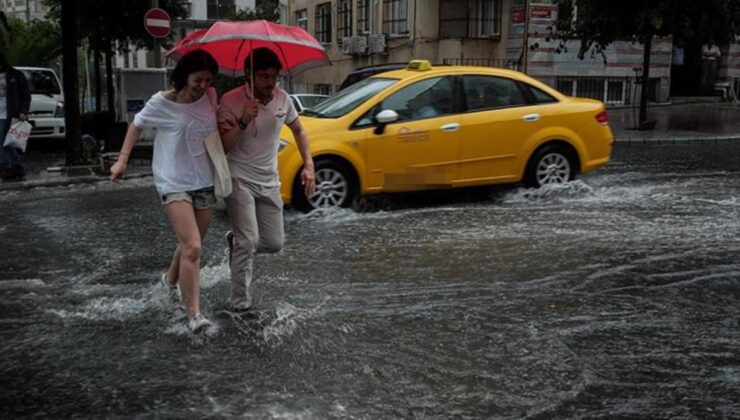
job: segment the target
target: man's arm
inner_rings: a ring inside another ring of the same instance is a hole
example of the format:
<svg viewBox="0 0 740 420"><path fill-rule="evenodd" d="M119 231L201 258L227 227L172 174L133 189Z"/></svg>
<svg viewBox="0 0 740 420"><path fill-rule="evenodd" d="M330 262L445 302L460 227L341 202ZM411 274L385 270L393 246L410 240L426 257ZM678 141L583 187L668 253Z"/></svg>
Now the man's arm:
<svg viewBox="0 0 740 420"><path fill-rule="evenodd" d="M288 125L292 132L294 137L303 161L303 168L301 174L301 180L304 187L304 191L307 197L313 196L315 192L315 176L314 163L311 154L308 136L300 121L300 118L296 118L293 122Z"/></svg>

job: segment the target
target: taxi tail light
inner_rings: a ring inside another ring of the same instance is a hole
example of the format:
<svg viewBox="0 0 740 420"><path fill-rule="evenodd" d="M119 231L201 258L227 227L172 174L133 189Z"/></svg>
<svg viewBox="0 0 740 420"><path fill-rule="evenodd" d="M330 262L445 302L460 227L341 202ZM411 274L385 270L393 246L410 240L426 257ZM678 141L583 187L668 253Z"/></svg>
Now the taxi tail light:
<svg viewBox="0 0 740 420"><path fill-rule="evenodd" d="M602 110L602 111L598 113L595 117L598 123L604 126L607 126L609 122L608 120L608 116L606 110Z"/></svg>

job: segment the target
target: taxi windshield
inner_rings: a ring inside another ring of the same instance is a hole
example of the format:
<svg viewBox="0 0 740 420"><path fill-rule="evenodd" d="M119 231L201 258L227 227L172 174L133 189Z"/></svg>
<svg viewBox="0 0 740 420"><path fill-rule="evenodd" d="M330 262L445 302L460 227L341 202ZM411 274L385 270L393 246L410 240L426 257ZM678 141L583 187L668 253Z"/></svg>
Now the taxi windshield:
<svg viewBox="0 0 740 420"><path fill-rule="evenodd" d="M334 96L325 100L312 109L305 112L304 115L321 118L339 118L349 113L366 101L377 94L398 81L398 79L386 78L368 78L340 91Z"/></svg>

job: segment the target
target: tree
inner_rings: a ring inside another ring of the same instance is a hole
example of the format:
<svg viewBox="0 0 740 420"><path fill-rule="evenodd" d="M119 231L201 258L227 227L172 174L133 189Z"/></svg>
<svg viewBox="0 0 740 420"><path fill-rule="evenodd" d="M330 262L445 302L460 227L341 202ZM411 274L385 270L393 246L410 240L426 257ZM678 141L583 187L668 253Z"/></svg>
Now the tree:
<svg viewBox="0 0 740 420"><path fill-rule="evenodd" d="M9 20L8 30L3 40L4 49L9 62L16 66L50 67L61 54L61 29L56 22L34 20L27 23L12 16Z"/></svg>
<svg viewBox="0 0 740 420"><path fill-rule="evenodd" d="M76 22L80 39L87 39L92 47L93 59L95 63L95 83L97 95L96 105L99 110L100 103L101 82L99 73L101 55L105 54L107 86L107 91L112 93L112 57L116 49L125 52L129 52L129 45L133 45L137 48L147 48L152 49L154 45L153 39L144 28L143 19L144 14L152 7L152 0L128 0L124 1L108 0L76 0L78 7ZM187 0L158 0L158 7L165 9L173 19L187 17ZM50 8L49 17L53 19L59 19L62 0L44 0ZM109 110L113 108L113 94L108 94L108 101ZM171 42L166 39L161 43L166 47L170 46Z"/></svg>
<svg viewBox="0 0 740 420"><path fill-rule="evenodd" d="M145 30L142 17L152 6L152 0L44 0L50 9L48 16L53 21L61 22L62 30L62 43L64 66L65 118L67 130L67 161L69 165L81 161L81 137L76 57L76 50L79 39L87 38L94 47L95 58L98 63L101 52L105 54L109 111L113 109L112 57L117 42L120 49L126 51L130 43L139 47L153 47L153 39ZM173 19L187 16L186 0L159 0L159 7L167 11ZM96 84L98 98L101 92L100 72L96 71ZM69 10L75 11L69 15ZM165 46L170 45L164 41Z"/></svg>
<svg viewBox="0 0 740 420"><path fill-rule="evenodd" d="M606 61L605 50L611 43L620 40L638 42L644 46L639 120L640 127L644 127L647 119L647 107L650 60L653 38L678 34L690 34L703 38L704 43L711 38L720 44L726 44L738 30L739 0L705 0L698 2L694 0L652 0L630 1L598 0L558 0L561 12L557 23L553 30L553 36L561 41L557 52L563 51L568 40L580 40L579 58L583 58L587 53L601 54Z"/></svg>
<svg viewBox="0 0 740 420"><path fill-rule="evenodd" d="M63 55L63 88L65 99L66 165L71 166L81 162L82 156L82 150L80 118L77 61L77 28L75 22L75 16L77 12L77 2L73 0L67 0L61 10L62 45Z"/></svg>

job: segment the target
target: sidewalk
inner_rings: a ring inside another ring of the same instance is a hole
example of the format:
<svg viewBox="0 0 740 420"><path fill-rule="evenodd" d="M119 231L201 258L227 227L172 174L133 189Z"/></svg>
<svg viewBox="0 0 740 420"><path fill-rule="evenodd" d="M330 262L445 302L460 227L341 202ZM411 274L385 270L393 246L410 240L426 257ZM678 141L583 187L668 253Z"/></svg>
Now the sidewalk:
<svg viewBox="0 0 740 420"><path fill-rule="evenodd" d="M616 108L608 110L609 120L616 142L630 144L665 143L673 144L680 143L708 143L740 140L740 104L725 103L705 98L696 98L691 102L662 105L651 105L648 109L648 120L656 121L655 129L648 131L641 131L635 130L639 110L635 108Z"/></svg>
<svg viewBox="0 0 740 420"><path fill-rule="evenodd" d="M730 141L740 141L740 105L718 102L712 98L689 98L676 101L681 103L652 105L648 108L648 120L656 120L655 129L648 131L635 130L638 112L637 108L608 108L609 121L617 144L670 144L693 143L708 144ZM25 189L44 186L45 187L104 181L108 179L108 175L95 173L92 169L81 168L71 171L64 171L64 151L51 152L40 150L33 150L21 158L26 170L26 178L22 181L0 181L0 191ZM128 177L143 177L152 175L149 160L137 159L129 163Z"/></svg>

